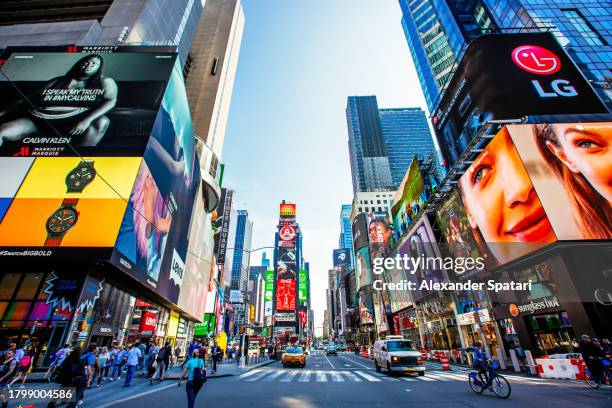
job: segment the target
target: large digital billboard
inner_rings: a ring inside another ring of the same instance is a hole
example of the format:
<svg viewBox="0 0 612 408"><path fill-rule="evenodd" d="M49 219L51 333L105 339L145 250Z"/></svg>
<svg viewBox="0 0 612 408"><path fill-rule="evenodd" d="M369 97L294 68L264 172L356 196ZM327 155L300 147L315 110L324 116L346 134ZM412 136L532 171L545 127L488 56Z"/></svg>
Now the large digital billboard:
<svg viewBox="0 0 612 408"><path fill-rule="evenodd" d="M277 279L276 284L276 311L295 311L296 301L296 279Z"/></svg>
<svg viewBox="0 0 612 408"><path fill-rule="evenodd" d="M308 271L304 269L300 269L298 275L299 275L298 282L298 302L308 302L308 284L309 276Z"/></svg>
<svg viewBox="0 0 612 408"><path fill-rule="evenodd" d="M361 248L368 245L368 229L366 215L365 213L358 213L353 220L352 225L352 231L354 251L356 253Z"/></svg>
<svg viewBox="0 0 612 408"><path fill-rule="evenodd" d="M29 48L9 48L4 55L6 59L0 75L0 156L142 156L166 88L167 82L176 59L176 53L147 47L139 47L137 53L133 47L111 47L105 52L88 52L86 47L71 47L72 52L67 52L66 47L33 47Z"/></svg>
<svg viewBox="0 0 612 408"><path fill-rule="evenodd" d="M518 151L555 233L559 240L603 240L612 238L612 123L557 123L553 124L523 125L508 126L509 133Z"/></svg>
<svg viewBox="0 0 612 408"><path fill-rule="evenodd" d="M200 180L200 167L195 148L195 142L182 74L177 65L173 71L158 114L155 120L139 171L129 199L130 204L125 212L112 257L113 263L171 302L177 303L186 271L186 257L190 247L189 228Z"/></svg>
<svg viewBox="0 0 612 408"><path fill-rule="evenodd" d="M348 249L334 249L333 252L333 265L336 269L336 267L340 268L345 267L351 264L350 255L350 250Z"/></svg>
<svg viewBox="0 0 612 408"><path fill-rule="evenodd" d="M607 109L586 80L551 33L523 33L519 34L494 34L482 35L469 44L448 88L432 118L434 130L448 169L452 167L484 124L490 120L517 119L530 115L548 115L594 113L608 113Z"/></svg>
<svg viewBox="0 0 612 408"><path fill-rule="evenodd" d="M356 254L355 276L356 278L356 287L359 288L370 284L373 282L372 269L372 265L369 250L367 246L358 250Z"/></svg>
<svg viewBox="0 0 612 408"><path fill-rule="evenodd" d="M368 225L368 230L370 253L371 260L378 258L384 258L387 254L389 250L392 238L392 228L390 224L389 218L387 213L375 213L367 215Z"/></svg>
<svg viewBox="0 0 612 408"><path fill-rule="evenodd" d="M415 155L412 160L410 165L399 187L394 196L391 212L393 220L393 226L397 235L400 236L407 231L412 223L414 218L419 212L426 200L424 189L424 185L418 161Z"/></svg>
<svg viewBox="0 0 612 408"><path fill-rule="evenodd" d="M267 270L265 274L264 305L264 314L266 317L272 315L273 308L274 286L274 270Z"/></svg>

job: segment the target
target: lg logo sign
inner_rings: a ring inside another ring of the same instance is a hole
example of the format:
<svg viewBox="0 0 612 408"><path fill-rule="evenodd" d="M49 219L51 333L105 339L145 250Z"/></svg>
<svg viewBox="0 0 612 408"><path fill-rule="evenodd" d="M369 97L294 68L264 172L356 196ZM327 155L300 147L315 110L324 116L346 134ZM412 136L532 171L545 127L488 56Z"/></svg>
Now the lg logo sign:
<svg viewBox="0 0 612 408"><path fill-rule="evenodd" d="M533 45L525 45L517 47L513 50L511 56L514 64L523 70L529 73L544 76L552 75L558 72L561 68L561 61L557 55L545 48ZM544 85L538 80L531 81L538 95L543 98L562 97L573 97L578 95L576 90L567 79L554 79L548 84L544 82ZM545 90L550 88L550 91Z"/></svg>

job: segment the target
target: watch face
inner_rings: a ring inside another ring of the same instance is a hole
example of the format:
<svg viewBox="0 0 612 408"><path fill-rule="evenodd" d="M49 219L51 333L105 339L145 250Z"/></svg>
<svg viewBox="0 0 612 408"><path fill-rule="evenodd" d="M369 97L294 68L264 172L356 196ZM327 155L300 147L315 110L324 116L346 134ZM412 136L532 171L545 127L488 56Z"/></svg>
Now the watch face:
<svg viewBox="0 0 612 408"><path fill-rule="evenodd" d="M94 178L96 174L95 168L90 164L81 162L78 166L69 172L66 178L66 184L69 189L77 190L81 190L91 182Z"/></svg>
<svg viewBox="0 0 612 408"><path fill-rule="evenodd" d="M74 208L70 207L62 207L57 210L48 218L46 226L48 232L54 234L60 234L65 232L71 228L76 222L78 218L78 213Z"/></svg>

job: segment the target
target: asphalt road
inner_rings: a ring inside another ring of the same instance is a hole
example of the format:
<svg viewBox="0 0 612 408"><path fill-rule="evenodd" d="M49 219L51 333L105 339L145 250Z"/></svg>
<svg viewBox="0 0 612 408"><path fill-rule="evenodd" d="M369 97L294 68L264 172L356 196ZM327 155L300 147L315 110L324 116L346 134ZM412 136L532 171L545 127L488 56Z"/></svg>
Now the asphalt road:
<svg viewBox="0 0 612 408"><path fill-rule="evenodd" d="M505 375L512 387L512 394L508 400L499 399L492 392L486 391L481 395L474 394L469 387L467 380L468 369L454 369L450 371L441 371L432 365L424 377L405 375L391 377L384 372L376 373L372 361L349 353L342 353L338 356L328 356L318 353L308 356L306 368L283 368L279 362L252 370L237 376L210 379L201 390L196 401L196 407L246 407L250 408L267 407L309 408L328 407L336 408L347 407L403 407L409 406L424 407L555 407L612 407L612 387L596 390L590 388L584 382L530 378L513 375ZM108 384L87 391L82 407L153 408L187 407L185 386L177 387L176 381L169 381L151 386L143 380L138 380L130 388L124 388L117 383Z"/></svg>

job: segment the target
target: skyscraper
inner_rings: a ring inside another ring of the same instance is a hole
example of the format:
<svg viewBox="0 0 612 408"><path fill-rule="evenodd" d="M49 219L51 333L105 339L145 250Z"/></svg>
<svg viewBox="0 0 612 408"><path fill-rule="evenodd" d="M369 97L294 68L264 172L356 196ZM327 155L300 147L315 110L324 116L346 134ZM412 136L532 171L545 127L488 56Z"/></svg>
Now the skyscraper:
<svg viewBox="0 0 612 408"><path fill-rule="evenodd" d="M422 161L433 160L439 178L442 174L442 168L439 164L438 156L425 113L421 108L393 108L389 109L378 109L388 156L394 189L399 186L409 166L412 159L415 155Z"/></svg>
<svg viewBox="0 0 612 408"><path fill-rule="evenodd" d="M608 106L612 106L611 77L610 68L612 61L612 33L609 23L611 15L609 1L567 0L544 2L537 0L514 0L510 1L484 0L457 1L453 0L399 0L403 15L402 24L429 110L433 111L437 101L446 86L455 62L461 59L466 44L479 35L489 32L514 32L527 29L534 31L551 31L575 62Z"/></svg>
<svg viewBox="0 0 612 408"><path fill-rule="evenodd" d="M346 114L349 139L349 152L354 193L361 191L390 188L393 183L381 123L379 118L377 101L375 96L350 96L347 103Z"/></svg>
<svg viewBox="0 0 612 408"><path fill-rule="evenodd" d="M248 211L244 210L237 210L236 215L236 230L233 248L234 248L232 260L231 273L231 290L239 290L246 289L245 285L248 279L248 274L249 266L253 224L248 215Z"/></svg>
<svg viewBox="0 0 612 408"><path fill-rule="evenodd" d="M352 269L353 253L353 248L351 223L351 218L352 204L344 204L341 206L340 219L339 249L346 249L350 251L350 257L349 257Z"/></svg>

